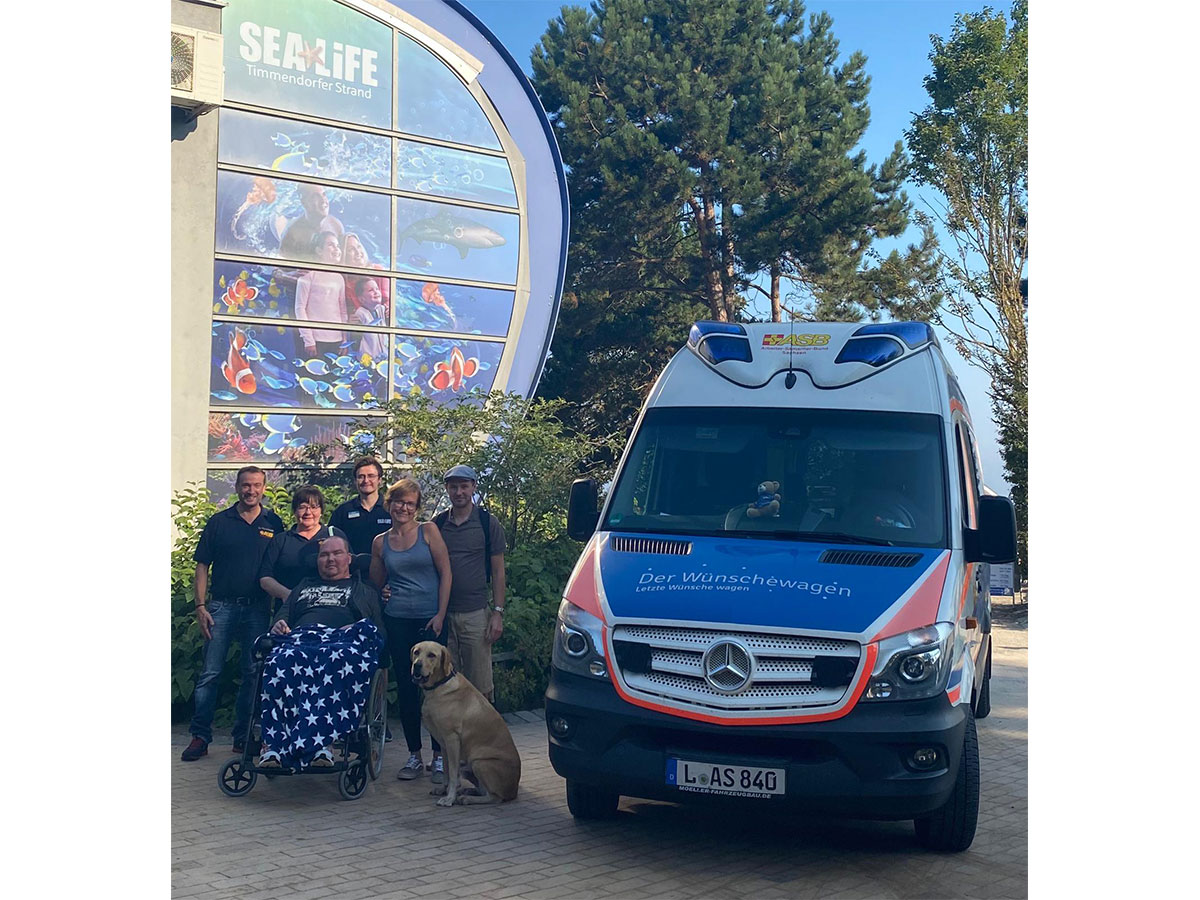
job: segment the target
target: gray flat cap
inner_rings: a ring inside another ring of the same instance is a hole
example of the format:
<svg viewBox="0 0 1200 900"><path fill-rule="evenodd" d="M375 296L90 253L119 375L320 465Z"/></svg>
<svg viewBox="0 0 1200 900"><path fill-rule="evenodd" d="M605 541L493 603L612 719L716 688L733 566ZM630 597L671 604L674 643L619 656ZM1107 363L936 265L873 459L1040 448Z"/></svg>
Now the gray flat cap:
<svg viewBox="0 0 1200 900"><path fill-rule="evenodd" d="M462 478L477 482L478 478L476 471L472 467L462 464L454 466L446 472L443 480L446 481L456 478Z"/></svg>

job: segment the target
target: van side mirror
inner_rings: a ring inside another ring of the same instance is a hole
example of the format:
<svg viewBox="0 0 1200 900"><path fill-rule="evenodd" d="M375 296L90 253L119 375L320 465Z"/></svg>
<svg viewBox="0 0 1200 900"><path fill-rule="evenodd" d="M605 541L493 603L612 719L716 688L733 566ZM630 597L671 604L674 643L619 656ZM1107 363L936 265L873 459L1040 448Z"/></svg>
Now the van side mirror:
<svg viewBox="0 0 1200 900"><path fill-rule="evenodd" d="M989 496L980 496L978 524L978 529L964 531L965 562L1007 563L1015 561L1017 553L1015 509L1009 497Z"/></svg>
<svg viewBox="0 0 1200 900"><path fill-rule="evenodd" d="M598 486L593 478L578 478L571 484L567 517L567 535L577 541L587 541L595 530L599 518L598 503Z"/></svg>

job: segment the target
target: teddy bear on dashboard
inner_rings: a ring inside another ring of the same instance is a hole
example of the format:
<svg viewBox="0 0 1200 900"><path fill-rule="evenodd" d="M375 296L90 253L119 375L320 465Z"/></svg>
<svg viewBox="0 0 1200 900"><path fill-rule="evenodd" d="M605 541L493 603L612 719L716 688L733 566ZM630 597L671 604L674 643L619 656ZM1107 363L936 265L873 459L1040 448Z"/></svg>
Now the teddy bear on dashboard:
<svg viewBox="0 0 1200 900"><path fill-rule="evenodd" d="M778 516L781 502L781 496L778 492L780 485L777 481L765 481L758 486L758 497L755 502L748 506L746 513L749 517L758 518L756 517Z"/></svg>

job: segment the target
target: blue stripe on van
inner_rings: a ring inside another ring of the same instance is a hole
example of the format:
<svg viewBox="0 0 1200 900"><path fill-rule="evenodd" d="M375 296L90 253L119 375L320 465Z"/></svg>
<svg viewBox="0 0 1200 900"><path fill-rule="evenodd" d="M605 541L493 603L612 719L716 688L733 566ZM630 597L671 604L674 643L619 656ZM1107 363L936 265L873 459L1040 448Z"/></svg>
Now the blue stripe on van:
<svg viewBox="0 0 1200 900"><path fill-rule="evenodd" d="M867 628L919 579L942 550L927 548L888 548L921 555L921 560L909 568L823 564L817 561L826 549L864 549L864 545L729 538L676 536L693 543L692 553L686 556L615 552L604 541L600 557L601 578L610 609L616 617L695 621L857 633Z"/></svg>

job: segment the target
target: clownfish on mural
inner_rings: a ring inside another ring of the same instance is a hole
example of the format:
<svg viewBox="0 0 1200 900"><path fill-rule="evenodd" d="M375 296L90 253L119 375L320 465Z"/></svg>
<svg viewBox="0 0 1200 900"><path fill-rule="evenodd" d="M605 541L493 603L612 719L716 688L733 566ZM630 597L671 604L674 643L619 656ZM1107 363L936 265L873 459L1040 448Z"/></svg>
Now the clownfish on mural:
<svg viewBox="0 0 1200 900"><path fill-rule="evenodd" d="M466 379L471 377L479 371L479 361L476 357L466 358L458 347L454 347L448 360L436 362L434 372L429 381L430 388L436 391L443 391L447 389L457 392L463 387Z"/></svg>
<svg viewBox="0 0 1200 900"><path fill-rule="evenodd" d="M241 353L247 342L246 335L239 329L235 329L234 333L230 335L230 347L227 361L222 364L222 373L230 385L242 394L253 394L257 389L256 380L248 362Z"/></svg>
<svg viewBox="0 0 1200 900"><path fill-rule="evenodd" d="M248 285L244 276L234 280L221 298L231 312L237 311L249 301L253 300L258 295L258 289Z"/></svg>

